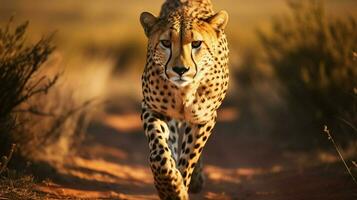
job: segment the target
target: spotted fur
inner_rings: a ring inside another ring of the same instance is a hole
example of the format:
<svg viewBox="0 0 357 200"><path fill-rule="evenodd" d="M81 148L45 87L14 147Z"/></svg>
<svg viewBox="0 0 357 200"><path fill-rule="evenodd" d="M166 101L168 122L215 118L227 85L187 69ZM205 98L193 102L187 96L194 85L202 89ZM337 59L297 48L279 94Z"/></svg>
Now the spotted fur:
<svg viewBox="0 0 357 200"><path fill-rule="evenodd" d="M204 181L200 156L216 122L216 112L225 97L228 85L228 52L227 43L224 31L228 18L227 12L223 11L214 13L210 0L167 0L162 7L159 17L155 17L151 14L146 12L142 13L140 19L148 39L147 54L147 62L142 77L142 89L143 93L142 112L141 116L145 132L149 145L149 162L160 199L189 199L188 191L197 192L201 189Z"/></svg>

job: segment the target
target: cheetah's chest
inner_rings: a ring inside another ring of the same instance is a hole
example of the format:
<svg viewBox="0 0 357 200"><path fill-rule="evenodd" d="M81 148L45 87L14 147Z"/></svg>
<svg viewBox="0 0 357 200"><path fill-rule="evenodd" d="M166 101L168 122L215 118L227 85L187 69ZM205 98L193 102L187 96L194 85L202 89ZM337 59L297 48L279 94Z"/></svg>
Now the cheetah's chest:
<svg viewBox="0 0 357 200"><path fill-rule="evenodd" d="M165 115L175 119L188 121L194 123L203 123L209 120L214 114L224 98L227 87L228 75L222 71L221 73L208 77L197 84L188 86L184 88L179 88L167 80L158 78L154 80L148 80L149 82L143 84L144 98L145 104L154 111Z"/></svg>

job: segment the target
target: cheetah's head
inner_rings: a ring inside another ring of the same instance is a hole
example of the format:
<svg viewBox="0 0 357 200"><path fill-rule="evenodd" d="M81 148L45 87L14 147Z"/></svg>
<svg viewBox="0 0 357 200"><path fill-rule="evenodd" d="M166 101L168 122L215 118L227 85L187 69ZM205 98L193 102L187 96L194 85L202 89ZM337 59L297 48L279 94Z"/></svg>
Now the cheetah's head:
<svg viewBox="0 0 357 200"><path fill-rule="evenodd" d="M165 17L158 18L147 12L141 13L140 20L149 41L148 46L148 53L151 54L154 64L153 66L157 74L170 81L179 87L184 87L193 82L200 82L210 68L215 64L215 60L219 37L226 25L228 20L228 15L226 11L221 11L206 19L199 19L183 11L178 10Z"/></svg>

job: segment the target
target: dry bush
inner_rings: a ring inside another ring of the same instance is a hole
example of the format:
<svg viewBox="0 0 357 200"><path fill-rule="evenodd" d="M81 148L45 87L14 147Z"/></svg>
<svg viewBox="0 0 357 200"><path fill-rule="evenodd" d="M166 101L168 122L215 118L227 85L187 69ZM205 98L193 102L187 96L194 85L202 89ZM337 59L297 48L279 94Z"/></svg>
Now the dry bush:
<svg viewBox="0 0 357 200"><path fill-rule="evenodd" d="M322 125L327 122L337 124L339 120L337 118L353 112L354 102L354 97L351 97L353 89L357 84L357 74L356 59L352 56L357 49L357 23L355 19L351 17L340 19L331 18L326 16L323 5L321 1L310 0L298 1L289 1L290 14L279 17L272 20L272 33L260 33L260 37L269 62L273 67L275 73L282 85L286 88L285 92L285 96L289 104L289 112L299 126L321 129ZM356 118L355 112L352 118ZM353 121L354 125L356 127L356 121Z"/></svg>
<svg viewBox="0 0 357 200"><path fill-rule="evenodd" d="M54 177L53 170L65 163L70 154L75 152L77 146L84 137L84 133L92 115L95 103L97 109L101 101L93 99L103 95L106 80L111 76L112 62L100 62L91 66L87 63L80 62L87 67L76 73L67 72L54 61L57 53L53 53L54 48L51 44L51 37L47 37L32 45L26 45L25 40L25 32L29 23L23 23L13 30L11 27L12 19L6 27L0 30L0 156L4 155L0 161L0 199L41 199L49 197L35 190L36 181L33 176L23 175L25 173L33 172L36 178L43 178ZM32 168L26 168L30 162L34 164ZM17 169L17 171L11 170L9 168ZM100 68L101 64L106 66Z"/></svg>
<svg viewBox="0 0 357 200"><path fill-rule="evenodd" d="M35 44L30 46L25 46L25 32L28 24L27 22L20 25L13 30L10 27L12 19L4 28L0 29L0 106L0 153L4 153L8 151L12 143L16 143L13 136L13 130L17 124L16 119L16 114L13 112L15 108L32 97L42 93L47 93L50 88L56 83L57 76L51 79L44 76L36 80L32 78L40 71L43 64L54 49L50 42L52 37L43 38Z"/></svg>
<svg viewBox="0 0 357 200"><path fill-rule="evenodd" d="M13 31L11 28L12 18L5 27L0 29L0 120L0 155L3 155L0 164L0 195L1 199L40 199L39 193L34 192L33 188L34 182L32 177L28 176L18 176L5 169L7 166L14 154L16 144L28 142L23 138L16 138L17 134L16 130L24 124L18 120L18 114L14 113L14 110L29 99L40 94L46 94L52 86L56 83L58 76L54 76L51 80L45 76L35 79L34 78L41 69L44 63L52 52L54 48L51 44L51 37L44 38L33 45L25 46L25 34L28 23L24 23L18 26ZM20 147L20 152L24 149Z"/></svg>
<svg viewBox="0 0 357 200"><path fill-rule="evenodd" d="M78 145L84 137L84 132L90 120L90 106L93 101L78 102L73 96L72 88L63 87L61 84L56 84L47 95L38 95L33 97L19 107L17 111L22 113L17 117L19 121L23 122L23 125L17 128L14 137L17 142L22 148L21 154L27 158L34 160L39 160L61 164L70 153L74 153Z"/></svg>
<svg viewBox="0 0 357 200"><path fill-rule="evenodd" d="M12 30L10 22L4 29L0 29L0 105L0 154L6 155L10 148L11 144L16 144L17 148L16 157L18 161L42 161L62 164L65 158L76 149L75 147L81 142L84 136L84 131L88 124L91 116L93 99L85 97L78 98L75 93L76 85L69 84L68 81L63 79L62 69L55 69L59 66L53 66L49 57L54 48L51 44L51 37L42 39L34 45L26 46L25 39L25 34L28 23L24 23ZM17 161L15 165L22 166ZM61 71L62 78L58 79Z"/></svg>

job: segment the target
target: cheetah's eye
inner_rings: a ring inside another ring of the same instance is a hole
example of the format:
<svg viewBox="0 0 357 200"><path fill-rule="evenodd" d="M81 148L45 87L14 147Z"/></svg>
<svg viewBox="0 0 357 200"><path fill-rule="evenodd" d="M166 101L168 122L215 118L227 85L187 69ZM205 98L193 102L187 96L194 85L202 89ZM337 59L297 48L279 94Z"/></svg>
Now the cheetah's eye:
<svg viewBox="0 0 357 200"><path fill-rule="evenodd" d="M171 48L171 41L169 40L161 40L160 42L163 47L167 48Z"/></svg>
<svg viewBox="0 0 357 200"><path fill-rule="evenodd" d="M195 49L199 48L201 46L202 42L203 41L193 41L191 44L192 48Z"/></svg>

